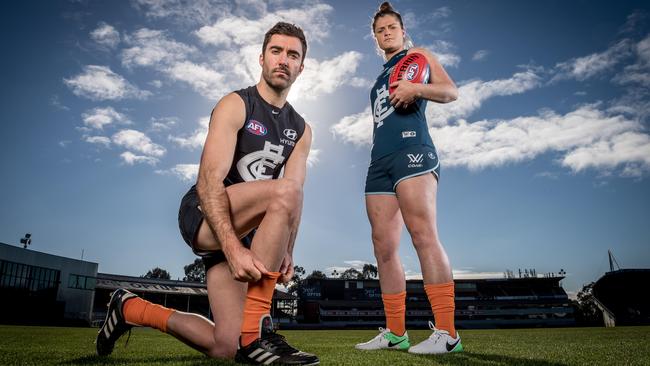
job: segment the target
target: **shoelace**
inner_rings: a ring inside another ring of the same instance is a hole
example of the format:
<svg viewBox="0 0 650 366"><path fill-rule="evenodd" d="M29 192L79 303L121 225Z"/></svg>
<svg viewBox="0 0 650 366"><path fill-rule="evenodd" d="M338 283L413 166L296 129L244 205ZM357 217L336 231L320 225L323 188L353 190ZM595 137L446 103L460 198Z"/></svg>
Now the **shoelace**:
<svg viewBox="0 0 650 366"><path fill-rule="evenodd" d="M378 329L380 333L370 341L368 342L371 342L375 340L384 338L385 334L389 333L391 329L380 327Z"/></svg>
<svg viewBox="0 0 650 366"><path fill-rule="evenodd" d="M131 333L131 329L132 331L131 327L128 331L128 334L127 339L125 343L125 347L124 345L125 349L128 345L130 339Z"/></svg>
<svg viewBox="0 0 650 366"><path fill-rule="evenodd" d="M266 341L276 349L282 353L294 353L298 351L298 350L290 346L286 341L285 337L275 332L267 334L264 338L265 342Z"/></svg>
<svg viewBox="0 0 650 366"><path fill-rule="evenodd" d="M436 328L432 322L430 321L428 322L429 328L434 332L430 335L429 339L436 341L443 335L441 334L447 333L447 332Z"/></svg>

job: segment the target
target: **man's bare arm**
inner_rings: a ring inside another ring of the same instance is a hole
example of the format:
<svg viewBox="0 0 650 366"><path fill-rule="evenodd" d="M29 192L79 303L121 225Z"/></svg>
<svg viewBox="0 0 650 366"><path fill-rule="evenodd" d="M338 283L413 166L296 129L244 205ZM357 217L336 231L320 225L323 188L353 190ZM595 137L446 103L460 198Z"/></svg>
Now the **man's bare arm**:
<svg viewBox="0 0 650 366"><path fill-rule="evenodd" d="M212 232L219 242L235 279L243 281L256 280L267 271L248 249L243 247L235 232L230 215L230 203L223 182L232 164L234 152L236 146L238 130L243 126L245 118L245 106L243 101L238 95L231 93L223 98L217 105L212 113L208 132L201 159L197 183L197 190L201 205L201 209Z"/></svg>
<svg viewBox="0 0 650 366"><path fill-rule="evenodd" d="M293 151L285 167L283 178L294 180L302 187L304 184L306 176L306 167L312 139L311 128L306 123L305 131ZM293 250L302 212L302 203L298 212L298 219L296 224L292 229L289 240L287 250L287 255L280 268L281 276L279 280L282 284L289 281L293 275Z"/></svg>

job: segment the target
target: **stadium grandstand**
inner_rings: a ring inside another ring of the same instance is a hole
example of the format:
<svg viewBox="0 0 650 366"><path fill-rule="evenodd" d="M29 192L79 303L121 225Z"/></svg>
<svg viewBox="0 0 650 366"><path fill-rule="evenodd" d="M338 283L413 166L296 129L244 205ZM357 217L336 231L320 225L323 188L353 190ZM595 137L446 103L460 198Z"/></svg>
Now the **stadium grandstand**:
<svg viewBox="0 0 650 366"><path fill-rule="evenodd" d="M0 294L3 299L11 297L13 302L2 301L0 314L12 314L0 319L1 323L64 324L99 324L105 317L106 305L113 290L123 287L150 301L179 310L201 314L211 319L206 287L203 283L145 278L97 272L98 264L91 262L57 256L11 245L0 243ZM540 277L533 273L517 277L510 275L495 279L456 280L456 320L459 328L535 327L569 326L574 324L573 311L566 293L561 286L562 275ZM301 283L298 297L276 290L273 297L272 316L281 327L338 328L363 328L383 326L384 316L379 281L375 279L353 280L334 278L315 279L310 277ZM407 324L412 327L425 327L432 315L421 280L407 280Z"/></svg>
<svg viewBox="0 0 650 366"><path fill-rule="evenodd" d="M458 328L542 327L574 326L573 310L567 294L559 283L564 276L554 276L540 277L527 276L518 278L455 280L456 310L456 324ZM360 327L383 326L384 317L379 280L307 279L303 284L298 320L306 324L317 324L321 327L331 328L344 327L356 328ZM421 280L408 280L406 285L407 295L406 322L410 327L425 327L433 315Z"/></svg>
<svg viewBox="0 0 650 366"><path fill-rule="evenodd" d="M111 293L118 288L122 288L132 292L149 301L178 310L200 314L211 319L210 309L207 294L207 289L204 283L136 277L102 273L98 273L92 321L93 325L98 325L104 320ZM281 291L275 290L272 303L271 314L276 323L288 323L294 320L297 307L298 298L290 294Z"/></svg>
<svg viewBox="0 0 650 366"><path fill-rule="evenodd" d="M621 269L611 251L608 251L610 267L610 271L606 273L596 281L593 287L593 294L597 305L603 313L603 318L606 326L611 327L618 325L650 325L650 302L649 298L643 289L650 283L650 269Z"/></svg>
<svg viewBox="0 0 650 366"><path fill-rule="evenodd" d="M73 259L40 252L15 246L0 242L0 294L3 301L0 301L0 323L25 324L88 324L92 316L93 298L98 267L97 263Z"/></svg>

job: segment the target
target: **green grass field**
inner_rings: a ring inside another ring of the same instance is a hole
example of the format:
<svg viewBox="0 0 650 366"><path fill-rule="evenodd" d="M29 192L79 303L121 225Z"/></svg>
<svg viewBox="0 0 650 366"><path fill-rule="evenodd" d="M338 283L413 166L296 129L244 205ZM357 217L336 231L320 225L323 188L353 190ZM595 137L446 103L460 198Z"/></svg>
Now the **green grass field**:
<svg viewBox="0 0 650 366"><path fill-rule="evenodd" d="M535 366L566 365L650 365L650 327L619 327L613 328L520 329L514 330L471 330L461 331L465 353L440 356L419 356L397 351L364 352L354 350L353 345L377 335L375 331L362 330L326 331L283 331L290 343L298 348L318 354L323 365L527 365ZM232 365L232 362L208 359L170 336L148 329L134 329L128 345L124 347L124 339L120 339L112 356L105 358L95 356L93 340L97 330L89 328L75 328L0 326L0 365ZM417 342L427 337L429 331L409 331L412 342Z"/></svg>

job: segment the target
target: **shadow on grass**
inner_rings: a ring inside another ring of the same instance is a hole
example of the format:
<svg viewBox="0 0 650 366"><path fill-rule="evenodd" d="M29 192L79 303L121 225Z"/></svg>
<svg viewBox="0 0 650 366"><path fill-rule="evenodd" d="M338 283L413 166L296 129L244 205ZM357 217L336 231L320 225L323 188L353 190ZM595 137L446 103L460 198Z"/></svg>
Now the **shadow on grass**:
<svg viewBox="0 0 650 366"><path fill-rule="evenodd" d="M567 366L567 364L558 362L520 357L515 357L502 355L490 354L476 353L464 351L465 352L460 353L441 355L435 356L435 360L445 364L456 365L484 365L495 366L499 365L518 366L522 365L529 366ZM431 360L431 356L425 355L413 355L421 359Z"/></svg>
<svg viewBox="0 0 650 366"><path fill-rule="evenodd" d="M221 365L227 365L229 366L236 365L233 361L221 359L213 359L203 356L191 356L145 357L141 358L135 357L130 358L118 357L103 357L95 355L89 355L58 363L61 365L121 365L138 363L139 364L150 364L154 365L172 363L182 363L199 366L206 365L214 366Z"/></svg>

